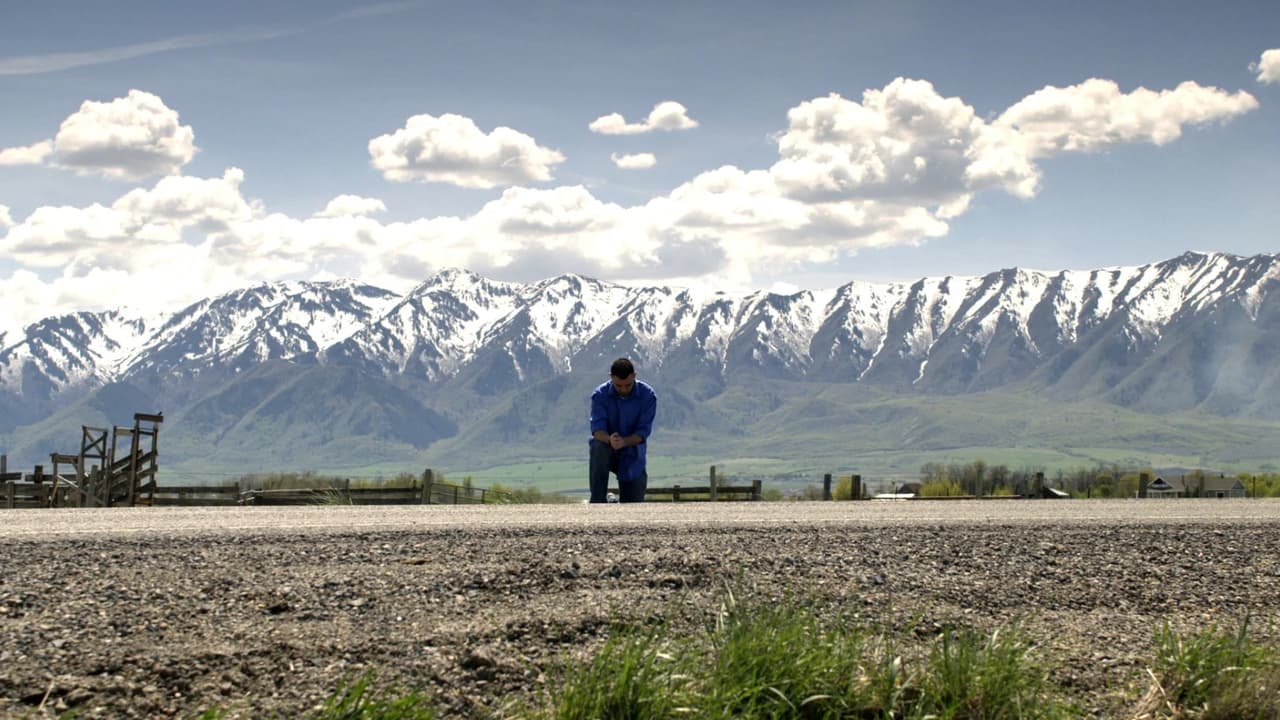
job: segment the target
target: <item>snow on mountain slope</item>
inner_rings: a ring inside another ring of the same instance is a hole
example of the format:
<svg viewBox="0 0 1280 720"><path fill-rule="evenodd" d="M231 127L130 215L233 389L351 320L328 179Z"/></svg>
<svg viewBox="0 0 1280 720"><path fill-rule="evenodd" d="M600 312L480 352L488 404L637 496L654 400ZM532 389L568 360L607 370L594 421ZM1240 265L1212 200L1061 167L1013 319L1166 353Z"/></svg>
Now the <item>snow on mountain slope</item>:
<svg viewBox="0 0 1280 720"><path fill-rule="evenodd" d="M742 368L797 380L816 374L829 381L911 384L926 388L934 377L961 388L993 361L988 352L1017 352L1020 358L997 377L1013 377L1107 323L1134 342L1151 344L1180 316L1204 312L1222 302L1238 302L1255 315L1280 277L1280 255L1239 257L1217 253L1190 253L1144 266L1053 272L1009 268L980 277L941 277L891 284L852 282L838 288L781 295L762 292L737 295L697 288L631 287L566 274L527 285L490 280L465 270L445 269L404 295L352 282L262 284L211 298L165 316L146 318L120 310L49 318L0 337L0 389L20 395L28 385L53 393L128 378L186 378L205 372L237 372L270 359L358 365L387 377L406 376L434 382L454 377L476 357L506 353L514 363L549 363L553 373L572 371L575 355L590 346L599 352L625 342L647 362L659 366L672 351L721 373Z"/></svg>
<svg viewBox="0 0 1280 720"><path fill-rule="evenodd" d="M516 293L522 286L489 280L465 270L447 269L422 283L372 319L356 332L325 350L323 359L330 362L351 363L376 369L385 375L406 374L434 381L455 373L491 326L507 315L517 302Z"/></svg>
<svg viewBox="0 0 1280 720"><path fill-rule="evenodd" d="M25 374L34 384L43 385L55 392L79 386L95 386L111 378L111 373L103 369L113 367L135 347L157 321L141 314L123 309L97 313L81 312L43 319L24 328L22 337L5 336L15 341L12 345L0 345L0 388L22 394Z"/></svg>
<svg viewBox="0 0 1280 720"><path fill-rule="evenodd" d="M485 341L513 330L526 335L528 341L541 348L560 371L568 371L572 354L617 318L621 309L637 292L628 287L604 283L574 275L564 275L534 284L519 296L520 310L491 327Z"/></svg>
<svg viewBox="0 0 1280 720"><path fill-rule="evenodd" d="M289 360L317 352L356 333L397 297L388 291L347 281L327 283L291 282L263 284L193 304L171 317L116 368L107 369L123 377L144 373L162 377L197 375L207 369L222 366L238 371L268 360Z"/></svg>

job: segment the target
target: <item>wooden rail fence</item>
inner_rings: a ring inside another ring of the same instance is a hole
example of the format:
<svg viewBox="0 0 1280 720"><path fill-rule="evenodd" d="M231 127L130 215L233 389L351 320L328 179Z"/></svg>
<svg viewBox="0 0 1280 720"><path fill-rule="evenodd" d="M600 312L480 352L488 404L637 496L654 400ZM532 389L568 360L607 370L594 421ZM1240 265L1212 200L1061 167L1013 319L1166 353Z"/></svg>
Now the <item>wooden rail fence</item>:
<svg viewBox="0 0 1280 720"><path fill-rule="evenodd" d="M322 505L495 504L512 502L512 496L505 492L437 480L434 471L427 469L419 482L407 487L353 486L349 480L312 487L286 488L242 487L238 484L165 486L148 482L146 503L153 506ZM33 474L9 473L4 465L5 459L0 455L0 507L11 509L61 507L101 507L107 494L94 485L93 478L104 479L106 474L45 476L40 465ZM756 479L747 484L725 485L718 480L713 466L706 484L646 488L646 500L678 502L740 500L757 501L762 498L762 480Z"/></svg>
<svg viewBox="0 0 1280 720"><path fill-rule="evenodd" d="M267 506L304 505L395 505L418 504L479 504L509 502L507 494L483 488L474 488L446 483L434 483L428 486L396 487L352 487L345 483L336 486L303 488L241 488L236 484L200 486L156 486L150 504L154 506L231 506L244 505ZM17 482L8 479L0 489L0 507L12 509L62 507L94 507L88 502L82 502L77 490L69 485L56 488L49 482Z"/></svg>
<svg viewBox="0 0 1280 720"><path fill-rule="evenodd" d="M654 500L676 502L699 501L720 501L735 500L758 501L762 499L762 480L756 479L748 485L694 485L690 486L674 485L667 487L647 487L645 494L646 501ZM618 490L614 488L609 491L618 494Z"/></svg>

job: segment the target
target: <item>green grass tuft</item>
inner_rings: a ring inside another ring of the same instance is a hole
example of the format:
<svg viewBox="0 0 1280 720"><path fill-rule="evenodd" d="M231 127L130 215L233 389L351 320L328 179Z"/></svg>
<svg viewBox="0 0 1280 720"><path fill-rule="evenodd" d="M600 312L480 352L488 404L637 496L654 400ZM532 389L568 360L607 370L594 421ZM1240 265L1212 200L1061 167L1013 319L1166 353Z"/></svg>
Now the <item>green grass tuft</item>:
<svg viewBox="0 0 1280 720"><path fill-rule="evenodd" d="M1155 662L1149 673L1153 684L1143 701L1143 710L1149 717L1252 720L1280 718L1280 663L1272 647L1260 645L1249 638L1247 619L1236 632L1225 632L1214 626L1194 635L1184 636L1164 625L1157 633Z"/></svg>
<svg viewBox="0 0 1280 720"><path fill-rule="evenodd" d="M685 678L679 673L678 658L668 653L668 642L649 631L642 634L621 630L610 636L599 651L589 661L566 664L560 679L560 689L535 716L560 720L652 720L671 717L677 712Z"/></svg>
<svg viewBox="0 0 1280 720"><path fill-rule="evenodd" d="M866 647L864 632L839 623L830 624L799 602L737 604L731 595L710 639L710 657L701 691L702 718L840 717L848 709L866 705L859 669Z"/></svg>
<svg viewBox="0 0 1280 720"><path fill-rule="evenodd" d="M366 674L356 681L342 686L328 698L322 709L312 716L313 720L434 720L439 716L428 699L416 691L400 694L393 690L377 690L373 688L373 674Z"/></svg>
<svg viewBox="0 0 1280 720"><path fill-rule="evenodd" d="M927 717L1002 720L1017 720L1021 718L1055 718L1068 716L1066 708L1052 700L1053 693L1046 670L1031 659L1031 644L1021 638L1016 628L1007 628L987 636L970 629L944 631L930 652L927 670L921 674L924 686L917 711Z"/></svg>

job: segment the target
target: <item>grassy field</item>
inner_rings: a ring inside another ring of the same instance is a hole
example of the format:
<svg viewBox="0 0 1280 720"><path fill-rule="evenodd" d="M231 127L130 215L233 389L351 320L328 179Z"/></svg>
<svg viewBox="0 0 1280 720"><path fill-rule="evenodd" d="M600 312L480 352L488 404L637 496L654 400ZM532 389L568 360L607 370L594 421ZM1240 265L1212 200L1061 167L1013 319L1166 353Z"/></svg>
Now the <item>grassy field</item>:
<svg viewBox="0 0 1280 720"><path fill-rule="evenodd" d="M1270 422L1184 413L1158 416L1143 414L1097 401L1057 402L1028 393L1009 392L955 396L870 398L836 386L754 418L748 426L717 433L702 427L657 427L650 452L650 480L659 484L699 482L714 464L722 476L760 478L783 490L820 482L823 474L859 474L870 480L899 481L917 478L924 463L966 463L978 460L1015 469L1042 469L1048 476L1103 464L1131 468L1202 468L1219 472L1266 472L1280 468L1280 426ZM165 471L195 483L247 472L315 470L320 473L363 478L389 477L430 467L454 480L471 476L476 485L532 486L548 492L580 490L586 486L586 443L558 437L460 452L456 444L446 453L392 448L363 437L309 457L307 466L261 467L262 458L220 456L182 460L166 465Z"/></svg>
<svg viewBox="0 0 1280 720"><path fill-rule="evenodd" d="M551 682L540 692L508 698L491 717L536 720L653 720L684 717L720 719L901 718L916 720L1056 720L1090 715L1098 697L1080 697L1051 681L1050 659L1039 645L1012 625L987 633L955 626L934 634L884 628L850 616L814 610L814 602L796 597L789 603L739 603L729 591L717 616L701 633L675 633L663 627L617 625L601 647L586 658L564 657L550 669ZM1107 694L1126 716L1146 718L1272 718L1280 715L1280 649L1252 641L1247 624L1237 629L1208 628L1196 634L1181 634L1165 628L1153 629L1155 654ZM379 687L373 674L368 673L339 687L310 717L319 720L358 718L366 720L433 720L444 715L427 691ZM201 714L201 720L215 720L229 714L218 707Z"/></svg>

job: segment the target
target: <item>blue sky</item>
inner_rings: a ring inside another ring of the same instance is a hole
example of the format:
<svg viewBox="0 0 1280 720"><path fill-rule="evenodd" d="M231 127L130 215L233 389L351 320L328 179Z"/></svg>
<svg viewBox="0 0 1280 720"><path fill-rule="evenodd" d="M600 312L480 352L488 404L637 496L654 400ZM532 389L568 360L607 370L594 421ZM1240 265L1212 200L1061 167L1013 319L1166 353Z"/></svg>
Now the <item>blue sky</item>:
<svg viewBox="0 0 1280 720"><path fill-rule="evenodd" d="M263 280L351 277L403 290L444 265L464 266L494 278L529 281L568 271L628 283L704 284L727 289L832 287L853 280L908 280L927 275L971 275L1014 266L1049 270L1143 264L1197 249L1249 254L1276 251L1280 207L1280 50L1280 8L1277 3L1105 2L518 3L409 1L372 4L329 2L42 2L6 8L0 41L0 330L53 313L121 304L176 304Z"/></svg>

